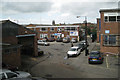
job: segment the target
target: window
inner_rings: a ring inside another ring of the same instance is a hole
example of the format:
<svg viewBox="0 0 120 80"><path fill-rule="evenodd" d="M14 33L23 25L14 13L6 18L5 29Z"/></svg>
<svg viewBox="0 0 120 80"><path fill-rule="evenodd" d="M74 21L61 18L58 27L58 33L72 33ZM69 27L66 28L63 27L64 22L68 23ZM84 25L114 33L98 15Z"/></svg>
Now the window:
<svg viewBox="0 0 120 80"><path fill-rule="evenodd" d="M116 16L109 16L109 21L116 21Z"/></svg>
<svg viewBox="0 0 120 80"><path fill-rule="evenodd" d="M117 16L117 21L120 22L120 16Z"/></svg>
<svg viewBox="0 0 120 80"><path fill-rule="evenodd" d="M6 79L5 74L3 72L2 75L0 73L0 77L2 77L2 79Z"/></svg>
<svg viewBox="0 0 120 80"><path fill-rule="evenodd" d="M103 38L103 44L106 45L111 45L112 46L117 45L116 42L117 44L116 39L116 35L104 35Z"/></svg>
<svg viewBox="0 0 120 80"><path fill-rule="evenodd" d="M51 26L50 31L54 31L54 28L52 27Z"/></svg>
<svg viewBox="0 0 120 80"><path fill-rule="evenodd" d="M75 30L75 27L71 27L71 30Z"/></svg>
<svg viewBox="0 0 120 80"><path fill-rule="evenodd" d="M50 37L54 38L54 34L51 34Z"/></svg>
<svg viewBox="0 0 120 80"><path fill-rule="evenodd" d="M104 19L105 22L108 22L108 16L105 16Z"/></svg>
<svg viewBox="0 0 120 80"><path fill-rule="evenodd" d="M65 30L68 31L74 31L78 29L75 27L66 27Z"/></svg>
<svg viewBox="0 0 120 80"><path fill-rule="evenodd" d="M59 27L57 29L58 32L62 31L62 29L63 28Z"/></svg>
<svg viewBox="0 0 120 80"><path fill-rule="evenodd" d="M40 28L40 31L47 31L47 28Z"/></svg>
<svg viewBox="0 0 120 80"><path fill-rule="evenodd" d="M109 44L115 45L116 43L116 36L114 35L110 35L109 38Z"/></svg>
<svg viewBox="0 0 120 80"><path fill-rule="evenodd" d="M17 75L13 73L12 73L8 72L10 73L6 73L9 79L10 78L17 77Z"/></svg>
<svg viewBox="0 0 120 80"><path fill-rule="evenodd" d="M105 16L104 19L105 22L120 22L120 16Z"/></svg>
<svg viewBox="0 0 120 80"><path fill-rule="evenodd" d="M40 38L44 38L49 36L46 34L40 34Z"/></svg>

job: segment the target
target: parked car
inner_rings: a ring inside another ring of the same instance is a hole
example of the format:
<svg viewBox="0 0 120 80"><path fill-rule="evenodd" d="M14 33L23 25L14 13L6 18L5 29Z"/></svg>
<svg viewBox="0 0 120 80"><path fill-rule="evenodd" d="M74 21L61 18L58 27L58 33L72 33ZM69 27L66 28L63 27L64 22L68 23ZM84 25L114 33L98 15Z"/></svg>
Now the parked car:
<svg viewBox="0 0 120 80"><path fill-rule="evenodd" d="M18 78L6 79L4 80L47 80L47 79L39 77L32 77L30 78Z"/></svg>
<svg viewBox="0 0 120 80"><path fill-rule="evenodd" d="M86 45L86 41L84 40L79 43ZM87 48L89 45L88 40L87 42Z"/></svg>
<svg viewBox="0 0 120 80"><path fill-rule="evenodd" d="M47 41L51 42L55 41L55 38L52 37L47 39L49 40Z"/></svg>
<svg viewBox="0 0 120 80"><path fill-rule="evenodd" d="M47 42L48 40L48 38L46 37L42 39L43 41Z"/></svg>
<svg viewBox="0 0 120 80"><path fill-rule="evenodd" d="M71 42L76 43L77 42L77 38L73 38L72 37Z"/></svg>
<svg viewBox="0 0 120 80"><path fill-rule="evenodd" d="M10 65L3 63L2 64L2 68L4 69L8 69L12 71L14 71L18 70L18 67Z"/></svg>
<svg viewBox="0 0 120 80"><path fill-rule="evenodd" d="M38 56L40 56L44 54L44 50L43 52L39 47L38 50Z"/></svg>
<svg viewBox="0 0 120 80"><path fill-rule="evenodd" d="M76 56L80 54L80 50L79 47L74 46L76 47L71 47L69 51L67 53L67 57L74 56Z"/></svg>
<svg viewBox="0 0 120 80"><path fill-rule="evenodd" d="M42 40L38 40L38 44L41 45L48 46L51 45L47 42Z"/></svg>
<svg viewBox="0 0 120 80"><path fill-rule="evenodd" d="M63 38L58 38L57 37L56 42L62 42L63 40Z"/></svg>
<svg viewBox="0 0 120 80"><path fill-rule="evenodd" d="M6 69L0 69L0 75L2 78L2 80L6 79L15 78L26 78L31 77L31 74L27 72L19 71L14 71L14 72L10 70Z"/></svg>
<svg viewBox="0 0 120 80"><path fill-rule="evenodd" d="M67 43L70 42L70 38L64 37L63 39L63 43Z"/></svg>
<svg viewBox="0 0 120 80"><path fill-rule="evenodd" d="M103 54L98 51L93 51L91 52L90 53L90 54L88 58L88 62L89 64L92 63L103 63L103 58L104 60L103 55Z"/></svg>
<svg viewBox="0 0 120 80"><path fill-rule="evenodd" d="M84 49L85 51L85 45L81 43L78 44L74 46L77 46L80 50L81 53Z"/></svg>

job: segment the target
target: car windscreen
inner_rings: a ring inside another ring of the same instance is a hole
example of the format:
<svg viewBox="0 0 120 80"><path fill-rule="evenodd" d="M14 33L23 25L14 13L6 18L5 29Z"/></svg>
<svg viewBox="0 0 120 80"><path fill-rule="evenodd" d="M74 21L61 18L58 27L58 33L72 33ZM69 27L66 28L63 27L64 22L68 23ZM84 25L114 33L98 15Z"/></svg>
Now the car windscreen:
<svg viewBox="0 0 120 80"><path fill-rule="evenodd" d="M83 47L83 45L81 44L79 44L76 46Z"/></svg>
<svg viewBox="0 0 120 80"><path fill-rule="evenodd" d="M76 48L71 48L70 51L76 51Z"/></svg>
<svg viewBox="0 0 120 80"><path fill-rule="evenodd" d="M90 57L99 57L100 55L101 54L90 53Z"/></svg>

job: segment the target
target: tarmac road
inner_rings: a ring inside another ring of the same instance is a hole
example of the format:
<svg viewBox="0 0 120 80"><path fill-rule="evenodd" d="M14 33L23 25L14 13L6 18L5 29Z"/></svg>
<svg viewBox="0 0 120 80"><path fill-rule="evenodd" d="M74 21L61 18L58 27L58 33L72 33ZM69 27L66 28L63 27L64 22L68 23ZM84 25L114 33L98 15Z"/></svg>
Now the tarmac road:
<svg viewBox="0 0 120 80"><path fill-rule="evenodd" d="M66 53L70 48L71 47L70 43L55 42L51 42L51 45L49 46L39 46L39 48L46 52L49 52L50 54L49 58L46 58L48 59L44 61L39 63L33 67L31 69L31 74L36 77L53 78L117 78L118 76L118 66L116 66L110 63L110 59L113 58L113 62L112 63L116 64L117 62L117 61L116 57L109 57L111 56L107 57L105 55L104 59L104 63L102 64L88 64L88 56L85 56L85 52L83 51L79 56L75 57L68 58L66 57ZM90 43L90 46L88 48L90 51L95 49L93 49L96 44L95 41L94 43ZM77 44L76 42L74 45ZM109 63L108 65L106 64Z"/></svg>

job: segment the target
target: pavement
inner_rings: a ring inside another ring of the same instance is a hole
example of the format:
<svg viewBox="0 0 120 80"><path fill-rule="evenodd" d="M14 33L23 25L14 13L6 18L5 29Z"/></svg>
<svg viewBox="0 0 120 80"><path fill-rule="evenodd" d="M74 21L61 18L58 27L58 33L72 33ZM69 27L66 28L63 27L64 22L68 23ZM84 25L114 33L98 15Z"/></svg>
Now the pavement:
<svg viewBox="0 0 120 80"><path fill-rule="evenodd" d="M22 61L21 59L21 63L22 67L19 69L27 72L30 72L30 69L41 62L46 61L44 60L48 60L46 59L50 57L50 53L46 52L44 52L44 55L36 57L34 57L26 55L21 55Z"/></svg>

